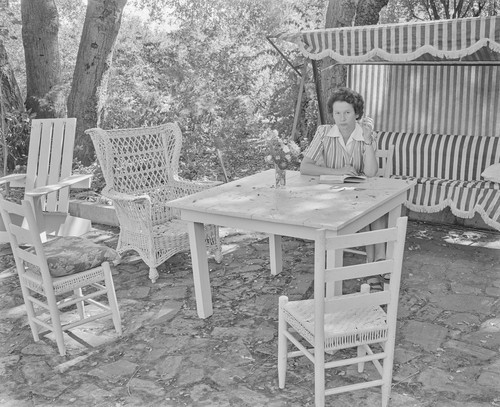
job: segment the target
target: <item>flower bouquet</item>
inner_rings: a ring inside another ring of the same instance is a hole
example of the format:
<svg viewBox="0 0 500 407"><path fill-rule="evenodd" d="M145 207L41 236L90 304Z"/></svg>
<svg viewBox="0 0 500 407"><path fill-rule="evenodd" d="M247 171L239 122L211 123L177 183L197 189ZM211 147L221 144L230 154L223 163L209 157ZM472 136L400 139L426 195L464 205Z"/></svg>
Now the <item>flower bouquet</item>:
<svg viewBox="0 0 500 407"><path fill-rule="evenodd" d="M297 161L300 154L300 148L293 140L285 138L280 138L277 131L267 129L264 135L264 139L266 151L265 161L270 164L274 164L276 171L276 188L286 185L286 169L290 167L291 164Z"/></svg>

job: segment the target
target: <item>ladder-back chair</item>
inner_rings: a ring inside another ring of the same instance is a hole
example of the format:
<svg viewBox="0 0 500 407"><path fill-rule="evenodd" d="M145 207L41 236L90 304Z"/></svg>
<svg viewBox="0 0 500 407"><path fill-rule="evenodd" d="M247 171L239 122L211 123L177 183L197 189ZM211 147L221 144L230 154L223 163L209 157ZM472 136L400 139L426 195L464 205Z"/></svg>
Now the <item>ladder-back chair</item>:
<svg viewBox="0 0 500 407"><path fill-rule="evenodd" d="M99 128L86 130L92 140L107 184L101 194L112 200L120 225L120 233L117 249L120 254L128 250L135 250L150 268L149 277L154 283L158 277L157 267L175 254L189 249L189 238L186 224L178 218L179 213L168 205L169 201L218 185L218 182L195 182L181 179L178 174L178 169L182 140L181 130L175 122L157 126L129 129L104 130ZM207 226L206 230L208 243L215 247L215 261L221 261L221 249L217 226Z"/></svg>
<svg viewBox="0 0 500 407"><path fill-rule="evenodd" d="M96 244L82 237L56 237L51 240L46 240L46 234L39 231L31 203L27 200L23 200L21 205L7 201L0 197L0 213L7 230L14 258L27 313L29 324L35 341L39 341L41 335L51 331L54 335L61 357L66 354L63 332L102 318L111 318L118 335L122 334L121 321L109 262L119 261L119 256L116 251L104 245ZM98 297L107 296L108 304L103 303ZM76 304L77 313L67 308ZM62 312L64 308L67 312L63 319ZM20 221L14 223L14 218Z"/></svg>
<svg viewBox="0 0 500 407"><path fill-rule="evenodd" d="M386 229L332 237L328 237L328 230L318 230L315 242L314 287L314 299L289 302L287 296L281 296L279 300L278 367L279 387L284 388L288 357L306 356L314 365L315 397L315 406L322 407L325 403L325 396L376 386L382 386L382 406L386 407L390 396L396 332L397 313L404 245L406 235L407 217L398 218L396 227ZM327 251L384 242L391 246L390 256L383 261L330 268L326 268L325 255ZM377 292L363 290L358 293L329 297L325 297L325 284L350 279L362 279L390 273L390 283L385 291ZM344 385L340 387L325 389L325 370L328 369L357 364L359 373L363 371L365 362L372 362L381 378ZM287 348L289 340L298 350L288 352ZM357 351L354 355L343 353L351 348Z"/></svg>
<svg viewBox="0 0 500 407"><path fill-rule="evenodd" d="M0 185L8 184L12 187L21 187L25 188L24 197L32 201L39 228L47 233L62 236L76 236L81 235L89 231L91 227L90 220L74 217L69 214L70 188L90 188L91 174L72 174L73 152L75 139L76 123L76 118L53 118L49 119L32 119L31 127L26 174L11 174L0 178ZM0 224L0 242L8 242L4 226Z"/></svg>

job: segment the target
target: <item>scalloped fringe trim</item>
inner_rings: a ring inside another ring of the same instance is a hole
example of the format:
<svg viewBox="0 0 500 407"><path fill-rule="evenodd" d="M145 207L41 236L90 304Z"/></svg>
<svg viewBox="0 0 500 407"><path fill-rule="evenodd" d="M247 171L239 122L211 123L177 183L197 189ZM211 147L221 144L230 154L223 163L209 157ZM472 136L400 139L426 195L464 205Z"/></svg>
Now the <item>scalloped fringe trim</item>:
<svg viewBox="0 0 500 407"><path fill-rule="evenodd" d="M481 217L486 224L500 231L500 222L493 219L490 216L481 206L475 205L471 210L467 211L462 210L458 208L454 201L450 199L446 199L442 201L437 205L429 206L416 205L410 202L406 202L405 205L407 208L415 212L424 213L436 213L441 211L448 207L452 210L451 211L455 216L466 219L472 219L477 212ZM496 214L498 219L500 219L500 214Z"/></svg>

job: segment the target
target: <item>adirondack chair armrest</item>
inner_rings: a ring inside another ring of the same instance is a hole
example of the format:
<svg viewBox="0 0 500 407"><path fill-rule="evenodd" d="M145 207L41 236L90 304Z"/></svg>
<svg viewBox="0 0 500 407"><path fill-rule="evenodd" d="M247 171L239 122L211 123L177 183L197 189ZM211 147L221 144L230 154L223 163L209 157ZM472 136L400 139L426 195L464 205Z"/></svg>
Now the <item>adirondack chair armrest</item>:
<svg viewBox="0 0 500 407"><path fill-rule="evenodd" d="M0 178L0 185L8 184L12 187L23 187L25 186L26 174L17 173L15 174L11 174Z"/></svg>
<svg viewBox="0 0 500 407"><path fill-rule="evenodd" d="M87 185L90 187L91 174L75 174L68 177L55 184L48 185L36 188L30 191L26 191L25 194L26 195L34 198L43 196L53 192L56 192L64 188L73 187L77 185Z"/></svg>
<svg viewBox="0 0 500 407"><path fill-rule="evenodd" d="M71 188L78 188L87 189L91 187L91 184L93 175L91 174L74 174L70 176L63 179L58 182L61 183L68 183Z"/></svg>

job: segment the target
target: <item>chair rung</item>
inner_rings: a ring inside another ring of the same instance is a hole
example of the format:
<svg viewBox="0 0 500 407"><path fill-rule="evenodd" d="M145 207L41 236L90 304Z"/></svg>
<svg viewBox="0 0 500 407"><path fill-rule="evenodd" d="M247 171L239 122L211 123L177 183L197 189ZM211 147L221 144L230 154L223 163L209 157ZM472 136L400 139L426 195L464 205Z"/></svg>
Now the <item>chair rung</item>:
<svg viewBox="0 0 500 407"><path fill-rule="evenodd" d="M294 357L303 355L307 357L310 361L314 363L314 356L308 351L306 347L299 342L292 334L285 330L284 335L301 351L296 351L299 353L293 352L289 352L286 356L293 357Z"/></svg>
<svg viewBox="0 0 500 407"><path fill-rule="evenodd" d="M352 253L353 254L362 255L366 256L366 251L359 250L355 249L344 249L344 252Z"/></svg>
<svg viewBox="0 0 500 407"><path fill-rule="evenodd" d="M48 331L53 332L54 330L53 326L42 320L36 317L34 317L33 319L32 317L32 322L33 322L47 329ZM41 332L38 333L41 334Z"/></svg>
<svg viewBox="0 0 500 407"><path fill-rule="evenodd" d="M380 352L382 353L378 353L370 355L366 355L361 357L357 357L346 359L338 360L326 363L325 364L325 368L330 368L344 366L359 363L383 359L388 355L384 352Z"/></svg>
<svg viewBox="0 0 500 407"><path fill-rule="evenodd" d="M28 295L28 300L44 309L49 310L49 306L45 303L30 295Z"/></svg>
<svg viewBox="0 0 500 407"><path fill-rule="evenodd" d="M86 301L89 302L89 299L102 295L107 293L107 290L103 289L105 290L96 291L87 295L79 297L68 297L67 301L63 300L59 303L58 304L58 308L61 309L77 303L82 301Z"/></svg>
<svg viewBox="0 0 500 407"><path fill-rule="evenodd" d="M106 311L101 313L100 313L86 318L81 320L76 321L62 326L62 330L65 331L73 328L77 326L85 324L94 320L95 320L113 315L111 311Z"/></svg>
<svg viewBox="0 0 500 407"><path fill-rule="evenodd" d="M383 384L383 380L381 379L377 379L379 380L376 380L348 385L335 388L331 389L326 389L325 391L325 395L332 395L347 392L378 386L382 386Z"/></svg>
<svg viewBox="0 0 500 407"><path fill-rule="evenodd" d="M88 299L87 302L87 303L92 304L102 309L106 310L110 310L111 308L108 306L102 303L92 299Z"/></svg>

